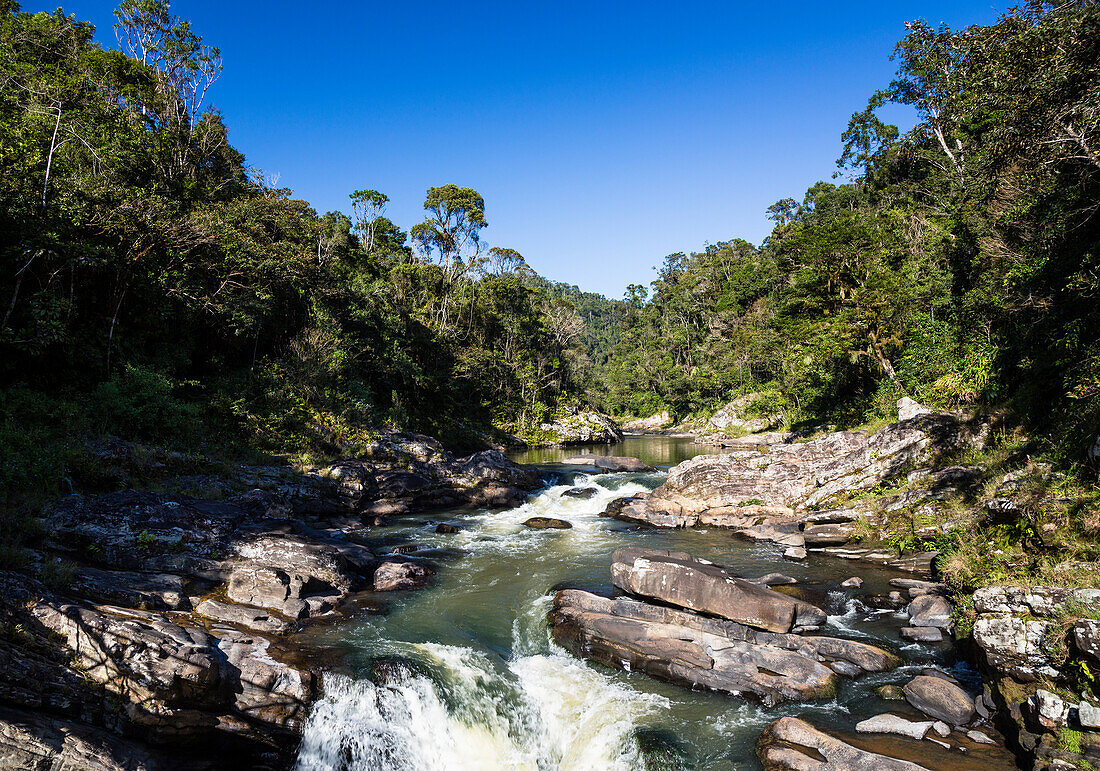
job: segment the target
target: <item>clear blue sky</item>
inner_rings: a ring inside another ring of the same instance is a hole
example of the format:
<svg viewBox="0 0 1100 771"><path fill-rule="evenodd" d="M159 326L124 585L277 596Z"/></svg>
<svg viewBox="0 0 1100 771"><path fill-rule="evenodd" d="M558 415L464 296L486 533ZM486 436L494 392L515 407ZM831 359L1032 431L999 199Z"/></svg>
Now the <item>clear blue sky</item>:
<svg viewBox="0 0 1100 771"><path fill-rule="evenodd" d="M420 219L425 188L450 182L476 188L487 200L487 243L518 249L538 273L620 298L627 283L649 283L664 255L737 236L758 244L771 229L763 211L781 197L797 197L817 179L830 179L847 120L894 72L888 56L910 18L958 26L991 22L1009 3L968 0L925 2L482 2L176 0L172 9L223 52L225 69L210 97L225 116L234 143L251 165L266 171L321 211L349 208L346 195L356 188L378 188L393 199L387 214L405 230ZM113 43L111 1L73 0L64 9L97 24L101 41ZM56 3L23 1L24 10L51 9ZM911 117L899 112L891 117L903 124Z"/></svg>

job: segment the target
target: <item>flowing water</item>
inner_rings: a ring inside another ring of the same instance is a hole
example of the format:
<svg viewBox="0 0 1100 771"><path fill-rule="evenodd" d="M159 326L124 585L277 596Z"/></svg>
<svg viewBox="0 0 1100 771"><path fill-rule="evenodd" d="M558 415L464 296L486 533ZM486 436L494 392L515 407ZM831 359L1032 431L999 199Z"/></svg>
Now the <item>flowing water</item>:
<svg viewBox="0 0 1100 771"><path fill-rule="evenodd" d="M298 760L298 769L513 769L758 768L752 745L762 728L781 715L804 715L820 726L851 727L854 721L884 710L868 691L886 682L904 683L921 665L951 665L949 646L902 646L897 631L905 619L892 612L871 610L856 598L861 594L887 591L892 572L822 557L800 564L782 560L780 545L745 543L724 530L646 530L597 516L612 499L659 486L665 473L589 475L557 464L564 451L539 449L515 457L547 468L548 486L517 509L502 511L469 510L411 516L366 532L363 538L380 553L392 550L429 561L438 571L432 587L398 595L364 595L362 613L349 622L309 631L309 644L325 651L334 668L324 676L325 695L310 714ZM692 691L576 659L551 642L545 618L554 589L567 586L610 591L610 554L621 545L684 550L752 576L778 571L810 583L815 600L830 612L830 633L868 639L906 654L910 662L899 671L846 683L836 698L826 703L789 705L768 709L734 698ZM641 436L609 450L667 467L699 452L688 440ZM521 523L537 514L570 520L570 530L532 530ZM588 500L562 495L572 487L595 487L597 494ZM866 582L861 590L842 590L838 582L858 573ZM438 534L434 528L443 520L459 526L459 533ZM570 449L567 454L589 451L609 453L608 447Z"/></svg>

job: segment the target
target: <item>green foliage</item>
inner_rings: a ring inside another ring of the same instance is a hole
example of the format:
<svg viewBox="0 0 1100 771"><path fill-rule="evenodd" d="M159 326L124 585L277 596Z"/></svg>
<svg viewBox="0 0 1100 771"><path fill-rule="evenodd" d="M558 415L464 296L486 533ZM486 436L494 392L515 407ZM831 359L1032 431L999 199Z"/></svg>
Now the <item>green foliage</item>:
<svg viewBox="0 0 1100 771"><path fill-rule="evenodd" d="M130 437L165 442L177 441L188 434L193 427L198 411L195 407L180 400L175 395L177 385L162 374L142 366L127 364L116 378L100 384L92 394L98 420L98 428L104 433L120 434Z"/></svg>

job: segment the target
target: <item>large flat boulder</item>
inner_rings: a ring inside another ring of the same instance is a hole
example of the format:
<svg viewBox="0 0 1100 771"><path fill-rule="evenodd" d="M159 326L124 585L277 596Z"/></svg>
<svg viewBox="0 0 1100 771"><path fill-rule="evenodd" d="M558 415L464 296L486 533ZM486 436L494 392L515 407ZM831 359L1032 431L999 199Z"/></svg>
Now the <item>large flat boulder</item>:
<svg viewBox="0 0 1100 771"><path fill-rule="evenodd" d="M557 592L549 618L555 641L576 655L633 671L640 671L668 682L756 699L767 704L829 697L840 682L837 670L861 672L883 672L899 664L897 656L857 641L762 632L728 620L704 617L694 613L623 598L609 599L575 589Z"/></svg>
<svg viewBox="0 0 1100 771"><path fill-rule="evenodd" d="M925 767L914 763L859 749L817 729L806 721L793 717L784 717L770 724L761 735L757 743L757 753L766 771L828 771L832 769L848 771L930 771Z"/></svg>
<svg viewBox="0 0 1100 771"><path fill-rule="evenodd" d="M609 456L590 454L583 454L563 459L561 463L568 465L592 466L604 472L653 472L655 468L634 457L622 456Z"/></svg>
<svg viewBox="0 0 1100 771"><path fill-rule="evenodd" d="M767 631L786 632L816 628L827 620L825 612L811 604L738 577L725 568L687 554L629 547L616 550L612 558L611 579L615 586L634 595L654 599L684 608L721 617Z"/></svg>
<svg viewBox="0 0 1100 771"><path fill-rule="evenodd" d="M720 455L701 455L679 464L670 471L667 481L648 498L646 508L678 526L698 526L710 511L728 512L746 505L760 505L789 512L788 518L797 518L796 512L820 505L841 493L869 489L966 442L967 432L955 416L929 412L890 425L870 435L860 431L835 432L804 442L792 441L791 437L776 435L775 440ZM842 528L833 528L828 537L833 544L840 542Z"/></svg>

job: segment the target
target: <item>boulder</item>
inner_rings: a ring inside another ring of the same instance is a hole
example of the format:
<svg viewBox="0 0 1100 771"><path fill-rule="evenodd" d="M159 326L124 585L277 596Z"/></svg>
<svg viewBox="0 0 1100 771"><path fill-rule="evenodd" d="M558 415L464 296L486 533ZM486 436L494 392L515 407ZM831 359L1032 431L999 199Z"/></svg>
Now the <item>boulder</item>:
<svg viewBox="0 0 1100 771"><path fill-rule="evenodd" d="M925 714L955 726L968 724L975 714L973 698L957 685L943 678L926 675L921 675L916 677L903 688L906 699L911 705Z"/></svg>
<svg viewBox="0 0 1100 771"><path fill-rule="evenodd" d="M624 598L609 599L578 590L563 590L556 593L549 617L554 640L576 655L632 671L640 671L677 684L757 699L767 704L827 697L835 693L839 675L828 665L843 662L852 665L860 673L886 670L900 663L895 656L873 646L851 640L761 632L731 621L706 617L685 611Z"/></svg>
<svg viewBox="0 0 1100 771"><path fill-rule="evenodd" d="M226 664L224 678L233 696L233 711L251 721L255 721L297 734L301 733L309 705L317 694L318 686L316 674L281 662L271 655L271 644L266 638L233 630L218 629L217 648L224 655Z"/></svg>
<svg viewBox="0 0 1100 771"><path fill-rule="evenodd" d="M529 528L536 529L571 529L572 525L570 522L560 519L549 517L536 516L538 517L532 517L524 521L523 525Z"/></svg>
<svg viewBox="0 0 1100 771"><path fill-rule="evenodd" d="M962 447L969 438L966 428L951 414L923 414L888 426L869 436L863 432L835 432L804 442L777 441L718 455L701 455L681 463L670 471L667 481L648 498L646 505L652 523L661 526L694 526L702 523L703 517L714 510L729 512L748 504L767 506L775 519L798 520L797 511L817 506L839 494L871 489L887 479L900 475L917 463L934 459L938 454ZM820 536L839 540L844 532L833 527ZM819 524L840 525L836 522Z"/></svg>
<svg viewBox="0 0 1100 771"><path fill-rule="evenodd" d="M852 537L856 529L853 524L820 524L807 526L802 532L806 547L812 547L837 546L846 544Z"/></svg>
<svg viewBox="0 0 1100 771"><path fill-rule="evenodd" d="M294 630L296 625L263 609L231 604L208 599L199 603L195 608L195 614L213 621L242 626L255 631L276 634L281 634Z"/></svg>
<svg viewBox="0 0 1100 771"><path fill-rule="evenodd" d="M718 616L767 631L785 632L816 628L826 621L826 614L820 608L735 576L726 569L687 554L627 547L616 550L612 558L612 583L624 591L689 609Z"/></svg>
<svg viewBox="0 0 1100 771"><path fill-rule="evenodd" d="M913 641L920 642L939 642L944 639L942 630L935 627L903 627L899 631L902 638Z"/></svg>
<svg viewBox="0 0 1100 771"><path fill-rule="evenodd" d="M938 595L926 594L917 597L911 601L906 611L910 617L910 626L915 627L934 627L940 629L949 629L951 625L952 605L943 597Z"/></svg>
<svg viewBox="0 0 1100 771"><path fill-rule="evenodd" d="M459 528L452 524L444 522L436 524L435 532L441 534L454 534L459 532Z"/></svg>
<svg viewBox="0 0 1100 771"><path fill-rule="evenodd" d="M826 771L833 769L848 771L929 771L924 767L914 763L859 749L817 729L807 722L794 717L784 717L770 724L762 733L757 742L757 753L766 771Z"/></svg>
<svg viewBox="0 0 1100 771"><path fill-rule="evenodd" d="M909 397L902 397L897 403L899 421L905 421L923 415L932 413L932 410L920 404Z"/></svg>
<svg viewBox="0 0 1100 771"><path fill-rule="evenodd" d="M907 720L894 714L884 713L862 721L856 724L855 729L858 733L882 733L899 735L918 740L922 740L929 731L933 729L934 721L922 721L918 722Z"/></svg>
<svg viewBox="0 0 1100 771"><path fill-rule="evenodd" d="M758 433L779 426L784 420L783 414L777 411L761 416L757 407L765 397L764 393L749 393L741 396L721 407L707 420L702 430L708 433L715 433L720 436Z"/></svg>
<svg viewBox="0 0 1100 771"><path fill-rule="evenodd" d="M599 488L593 487L587 487L583 488L571 488L566 490L562 493L562 497L567 497L582 500L588 500L596 497L599 493Z"/></svg>
<svg viewBox="0 0 1100 771"><path fill-rule="evenodd" d="M844 587L853 588L858 588L862 587L864 582L862 578L858 577L852 577L841 582L840 586Z"/></svg>
<svg viewBox="0 0 1100 771"><path fill-rule="evenodd" d="M364 583L375 563L373 555L363 547L350 543L327 543L299 535L267 533L242 539L232 547L238 561L233 562L226 595L234 602L278 611L291 619L298 620L330 612L355 589Z"/></svg>
<svg viewBox="0 0 1100 771"><path fill-rule="evenodd" d="M267 730L299 732L306 708L316 694L315 675L277 660L269 650L270 643L265 639L228 629L217 629L219 636L170 622L163 615L103 605L94 609L42 600L30 610L35 619L62 638L73 657L73 665L88 678L121 698L127 718L161 740L197 737L214 730L252 732L240 720L263 724Z"/></svg>
<svg viewBox="0 0 1100 771"><path fill-rule="evenodd" d="M378 591L390 591L416 589L423 587L430 582L433 572L430 568L415 562L407 561L387 561L380 564L375 572L373 579L373 590Z"/></svg>
<svg viewBox="0 0 1100 771"><path fill-rule="evenodd" d="M911 598L929 594L944 594L947 590L946 584L915 579L898 578L890 580L890 586L907 590Z"/></svg>
<svg viewBox="0 0 1100 771"><path fill-rule="evenodd" d="M656 469L634 457L620 456L611 456L590 454L568 457L560 463L571 465L593 466L601 471L610 473L615 472L652 472Z"/></svg>

